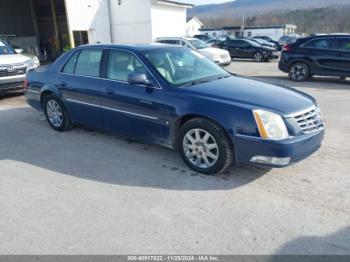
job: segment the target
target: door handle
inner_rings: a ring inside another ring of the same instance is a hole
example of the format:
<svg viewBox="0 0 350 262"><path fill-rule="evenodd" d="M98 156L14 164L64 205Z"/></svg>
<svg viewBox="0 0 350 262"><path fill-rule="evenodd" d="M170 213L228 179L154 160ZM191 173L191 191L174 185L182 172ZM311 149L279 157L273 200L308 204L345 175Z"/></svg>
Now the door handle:
<svg viewBox="0 0 350 262"><path fill-rule="evenodd" d="M109 95L114 95L115 93L113 89L106 89L106 94Z"/></svg>
<svg viewBox="0 0 350 262"><path fill-rule="evenodd" d="M145 104L150 105L154 104L150 101L144 100L140 99L142 100L139 100L139 102Z"/></svg>
<svg viewBox="0 0 350 262"><path fill-rule="evenodd" d="M67 83L65 82L63 82L59 85L62 87L67 87Z"/></svg>

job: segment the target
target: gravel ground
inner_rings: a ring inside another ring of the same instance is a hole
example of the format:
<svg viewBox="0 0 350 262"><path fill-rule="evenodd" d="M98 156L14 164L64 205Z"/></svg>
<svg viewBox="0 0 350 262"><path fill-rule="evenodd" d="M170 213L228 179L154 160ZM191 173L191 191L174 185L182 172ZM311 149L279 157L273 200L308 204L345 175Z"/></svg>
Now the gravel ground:
<svg viewBox="0 0 350 262"><path fill-rule="evenodd" d="M234 61L228 70L239 74L257 77L266 81L282 83L309 93L317 98L327 121L327 134L322 148L308 159L296 165L283 169L266 170L248 167L233 167L224 175L213 177L199 175L190 171L175 152L158 146L140 143L121 137L80 127L65 133L54 132L45 121L43 115L25 106L23 96L13 96L0 100L0 254L213 254L350 254L350 142L350 82L331 78L317 78L302 84L289 82L285 74L278 72L276 63L256 63L245 61Z"/></svg>

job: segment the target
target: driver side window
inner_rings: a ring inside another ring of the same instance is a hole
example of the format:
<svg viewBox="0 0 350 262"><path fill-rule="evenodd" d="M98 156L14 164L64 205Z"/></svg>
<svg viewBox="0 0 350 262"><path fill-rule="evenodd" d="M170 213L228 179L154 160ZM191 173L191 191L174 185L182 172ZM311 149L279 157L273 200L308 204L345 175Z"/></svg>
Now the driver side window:
<svg viewBox="0 0 350 262"><path fill-rule="evenodd" d="M107 72L107 78L112 80L116 80L120 81L127 82L129 75L133 73L142 73L147 74L147 71L135 55L129 52L117 50L110 50L108 55Z"/></svg>

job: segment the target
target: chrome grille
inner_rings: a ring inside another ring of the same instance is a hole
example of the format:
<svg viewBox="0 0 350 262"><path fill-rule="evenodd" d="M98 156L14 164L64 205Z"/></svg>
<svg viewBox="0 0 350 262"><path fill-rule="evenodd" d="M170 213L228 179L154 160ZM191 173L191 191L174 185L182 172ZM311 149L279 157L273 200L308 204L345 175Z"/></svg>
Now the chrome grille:
<svg viewBox="0 0 350 262"><path fill-rule="evenodd" d="M9 76L20 75L25 74L27 69L25 64L15 64L13 65L1 65L0 68L0 76Z"/></svg>
<svg viewBox="0 0 350 262"><path fill-rule="evenodd" d="M318 131L324 128L324 122L321 116L321 114L319 108L315 108L313 109L300 115L295 116L295 119L304 134L307 134Z"/></svg>

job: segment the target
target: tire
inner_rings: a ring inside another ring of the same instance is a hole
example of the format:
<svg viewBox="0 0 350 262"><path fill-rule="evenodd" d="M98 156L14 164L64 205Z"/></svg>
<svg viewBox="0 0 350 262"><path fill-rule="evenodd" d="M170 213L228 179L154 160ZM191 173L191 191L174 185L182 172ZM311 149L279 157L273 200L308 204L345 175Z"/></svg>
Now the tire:
<svg viewBox="0 0 350 262"><path fill-rule="evenodd" d="M197 172L209 175L218 174L224 172L232 164L234 159L232 143L223 129L215 123L209 120L202 118L196 118L186 122L180 129L178 133L178 138L177 140L178 146L181 156L186 164L193 170ZM190 136L193 139L189 139Z"/></svg>
<svg viewBox="0 0 350 262"><path fill-rule="evenodd" d="M67 113L63 104L59 98L55 95L54 94L50 94L44 98L43 107L44 112L47 120L49 124L54 130L62 132L68 130L72 128L72 123Z"/></svg>
<svg viewBox="0 0 350 262"><path fill-rule="evenodd" d="M264 58L262 53L260 52L256 52L253 56L253 60L256 62L260 62L264 61Z"/></svg>
<svg viewBox="0 0 350 262"><path fill-rule="evenodd" d="M298 82L302 82L308 80L310 76L310 72L309 68L306 64L301 62L296 62L298 63L295 63L291 66L290 67L288 71L289 77L292 81Z"/></svg>

